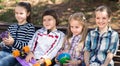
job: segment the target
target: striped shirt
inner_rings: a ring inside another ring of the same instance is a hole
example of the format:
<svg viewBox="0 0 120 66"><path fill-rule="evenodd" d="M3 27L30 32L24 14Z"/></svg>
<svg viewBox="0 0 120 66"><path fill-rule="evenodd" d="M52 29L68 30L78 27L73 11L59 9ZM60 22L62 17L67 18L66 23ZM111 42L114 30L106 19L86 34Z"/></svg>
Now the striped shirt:
<svg viewBox="0 0 120 66"><path fill-rule="evenodd" d="M10 34L14 39L14 44L12 46L12 50L13 48L15 49L19 49L19 50L23 48L21 47L28 45L29 40L32 39L32 35L33 36L35 32L35 28L34 28L33 24L29 23L27 23L23 25L19 25L16 23L14 24L13 24L8 27L8 32L9 30ZM7 48L6 47L2 47L6 50L4 51L7 51ZM8 49L9 51L11 50L9 49Z"/></svg>
<svg viewBox="0 0 120 66"><path fill-rule="evenodd" d="M90 63L91 63L95 62L99 64L103 64L107 56L107 53L110 52L114 54L116 54L116 52L118 48L119 42L119 37L117 32L113 30L109 27L107 32L106 32L103 34L101 36L97 27L95 30L91 30L88 34L86 38L85 44L85 48L84 49L90 52ZM114 64L113 60L111 60L110 65L113 65Z"/></svg>
<svg viewBox="0 0 120 66"><path fill-rule="evenodd" d="M29 47L30 47L32 52L34 53L35 57L35 59L39 59L43 57L44 58L48 58L53 59L56 55L58 51L62 46L64 37L64 33L56 29L57 30L51 31L49 34L47 30L48 29L42 28L38 30L37 30L32 39L29 43Z"/></svg>

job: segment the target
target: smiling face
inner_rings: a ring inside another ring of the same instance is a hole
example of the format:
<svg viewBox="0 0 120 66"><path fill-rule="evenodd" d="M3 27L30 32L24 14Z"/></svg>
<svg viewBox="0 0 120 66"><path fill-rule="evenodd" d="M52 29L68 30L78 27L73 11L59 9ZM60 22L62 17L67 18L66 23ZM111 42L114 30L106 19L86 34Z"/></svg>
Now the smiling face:
<svg viewBox="0 0 120 66"><path fill-rule="evenodd" d="M83 27L82 25L79 21L72 19L70 21L70 29L73 35L77 35L81 34Z"/></svg>
<svg viewBox="0 0 120 66"><path fill-rule="evenodd" d="M27 20L26 22L27 16L29 16L29 12L28 14L27 11L24 7L18 6L16 6L15 9L15 16L19 24L23 24L27 22Z"/></svg>
<svg viewBox="0 0 120 66"><path fill-rule="evenodd" d="M95 16L96 24L98 25L99 29L103 29L107 27L108 25L108 23L110 19L110 17L108 17L108 13L105 11L97 11L96 13L95 11Z"/></svg>
<svg viewBox="0 0 120 66"><path fill-rule="evenodd" d="M56 21L54 17L50 15L47 15L43 17L43 26L47 29L51 30L55 30L56 28Z"/></svg>

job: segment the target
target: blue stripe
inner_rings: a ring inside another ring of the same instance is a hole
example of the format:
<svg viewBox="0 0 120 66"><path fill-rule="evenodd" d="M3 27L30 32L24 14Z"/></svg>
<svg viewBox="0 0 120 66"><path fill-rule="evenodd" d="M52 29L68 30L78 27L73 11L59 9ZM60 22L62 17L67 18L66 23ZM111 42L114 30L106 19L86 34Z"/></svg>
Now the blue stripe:
<svg viewBox="0 0 120 66"><path fill-rule="evenodd" d="M33 24L29 23L27 23L23 25L19 25L16 23L17 24L13 24L9 26L8 30L12 36L15 40L15 42L13 46L13 47L17 49L21 49L23 46L27 45L30 39L31 39L35 32L35 28L34 28Z"/></svg>

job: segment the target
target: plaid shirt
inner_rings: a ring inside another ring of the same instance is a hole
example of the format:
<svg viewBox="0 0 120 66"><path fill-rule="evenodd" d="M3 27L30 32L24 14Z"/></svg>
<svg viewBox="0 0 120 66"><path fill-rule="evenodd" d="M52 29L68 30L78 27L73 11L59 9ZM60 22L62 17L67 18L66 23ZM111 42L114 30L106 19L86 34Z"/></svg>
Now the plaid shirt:
<svg viewBox="0 0 120 66"><path fill-rule="evenodd" d="M81 35L77 35L79 36L72 36L69 42L70 42L70 49L68 51L67 47L68 49L68 42L65 43L64 51L65 50L67 50L68 53L70 53L72 59L77 60L83 60L83 53L84 55L83 50L83 46L79 47L80 51L78 52L75 51L78 45L80 40L81 40Z"/></svg>
<svg viewBox="0 0 120 66"><path fill-rule="evenodd" d="M119 36L117 32L113 30L109 27L107 32L101 35L100 34L97 27L95 30L91 30L88 34L86 38L85 45L84 51L85 50L86 50L90 52L90 63L95 62L100 63L98 64L103 64L107 56L107 53L110 52L114 54L116 54L117 48L118 50L119 40ZM110 63L112 66L114 63L112 59Z"/></svg>
<svg viewBox="0 0 120 66"><path fill-rule="evenodd" d="M70 54L71 58L71 60L79 60L83 61L83 54L84 56L83 49L84 45L82 45L78 48L78 45L82 37L83 36L79 35L77 36L73 36L69 39L70 45L70 49L68 49L69 45L68 47L68 41L65 42L64 47L63 49L62 47L58 53L58 55L64 52L66 52ZM77 47L80 51L76 51L76 49ZM74 66L70 64L69 64L66 66ZM74 65L77 66L81 66L78 64ZM60 64L59 66L61 66Z"/></svg>

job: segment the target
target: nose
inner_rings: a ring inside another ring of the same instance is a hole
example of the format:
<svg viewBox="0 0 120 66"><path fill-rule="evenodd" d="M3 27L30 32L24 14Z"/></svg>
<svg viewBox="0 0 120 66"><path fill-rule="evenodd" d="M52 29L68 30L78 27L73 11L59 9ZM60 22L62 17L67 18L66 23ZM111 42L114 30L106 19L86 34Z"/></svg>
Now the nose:
<svg viewBox="0 0 120 66"><path fill-rule="evenodd" d="M100 19L99 22L103 22L103 19Z"/></svg>

